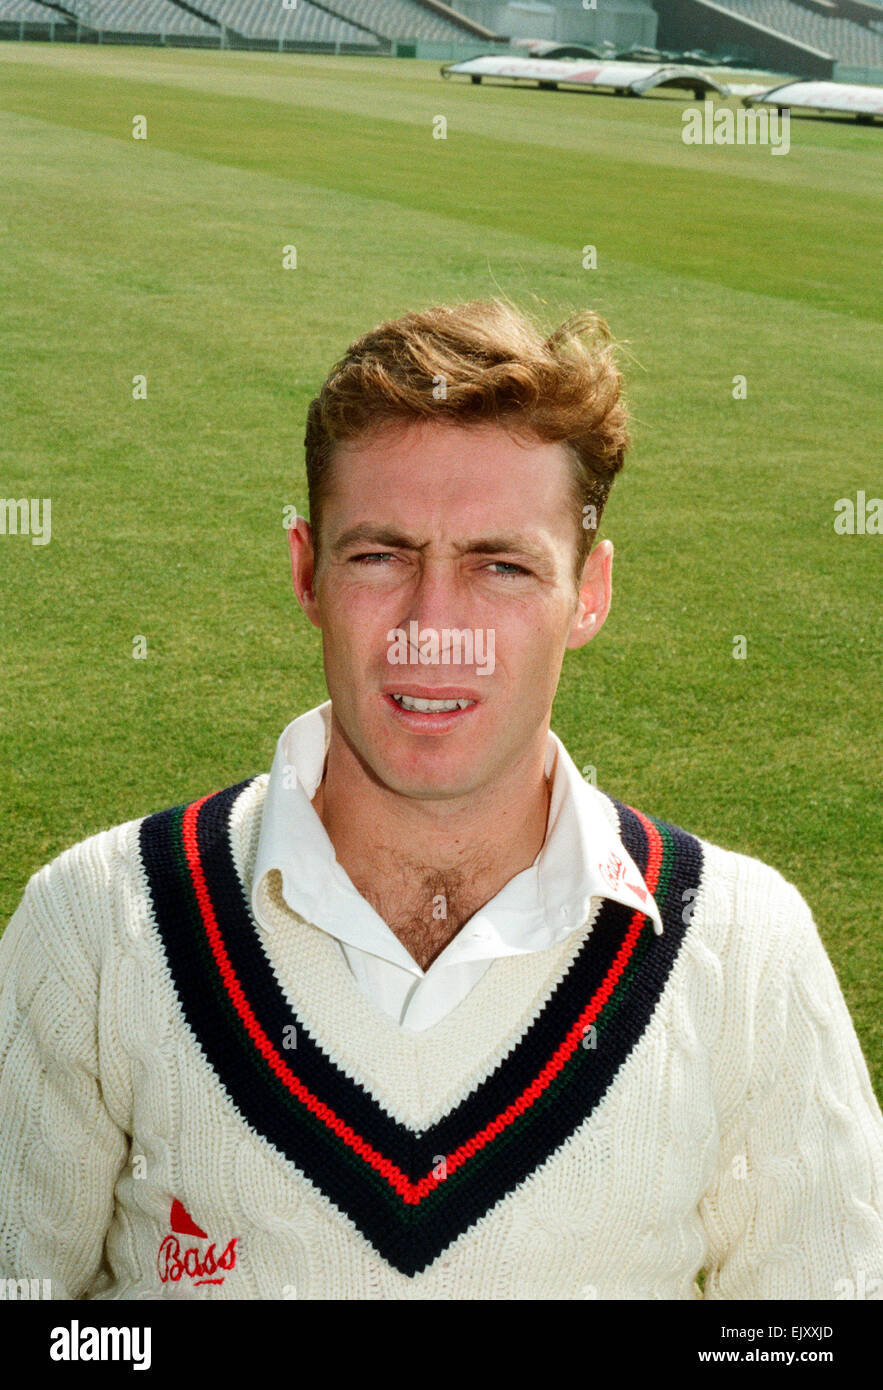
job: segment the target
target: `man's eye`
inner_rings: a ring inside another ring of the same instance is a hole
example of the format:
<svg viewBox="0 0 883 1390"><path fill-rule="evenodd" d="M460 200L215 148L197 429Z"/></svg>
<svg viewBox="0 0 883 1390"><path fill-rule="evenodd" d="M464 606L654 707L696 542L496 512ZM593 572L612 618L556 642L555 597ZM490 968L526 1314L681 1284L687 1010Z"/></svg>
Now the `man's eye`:
<svg viewBox="0 0 883 1390"><path fill-rule="evenodd" d="M351 557L351 562L364 565L376 563L394 558L390 553L384 552L372 552L358 555Z"/></svg>
<svg viewBox="0 0 883 1390"><path fill-rule="evenodd" d="M519 565L509 562L493 562L491 568L499 571L504 576L511 576L516 577L520 575L527 575L531 572Z"/></svg>

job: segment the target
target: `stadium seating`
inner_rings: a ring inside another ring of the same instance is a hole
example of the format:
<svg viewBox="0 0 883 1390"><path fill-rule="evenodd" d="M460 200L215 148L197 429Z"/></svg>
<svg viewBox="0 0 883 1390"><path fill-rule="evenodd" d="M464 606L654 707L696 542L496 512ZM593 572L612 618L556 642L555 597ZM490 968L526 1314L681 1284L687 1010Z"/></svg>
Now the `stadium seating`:
<svg viewBox="0 0 883 1390"><path fill-rule="evenodd" d="M285 8L280 0L193 0L194 5L208 17L208 22L170 0L59 0L76 18L70 22L57 10L36 0L0 0L0 24L13 23L31 26L80 22L84 29L116 34L180 36L185 39L219 39L222 24L236 37L258 41L279 40L326 46L337 44L370 52L381 45L376 35L305 0L298 0L294 8Z"/></svg>
<svg viewBox="0 0 883 1390"><path fill-rule="evenodd" d="M388 52L396 41L460 41L473 37L466 16L461 27L455 16L440 13L418 0L298 0L288 9L282 0L191 0L205 19L172 0L59 0L61 10L39 0L0 0L0 26L8 38L12 25L30 30L79 23L83 30L131 36L127 41L168 34L172 41L202 43L216 41L258 47L276 45L319 49L337 47L351 51ZM816 0L714 0L717 6L738 18L751 20L778 34L831 56L839 63L867 69L883 69L883 20L864 19L870 9L868 0L853 5L856 21L826 12ZM67 22L61 9L68 9L76 20ZM652 57L647 49L630 56ZM846 0L831 0L832 7L846 4Z"/></svg>
<svg viewBox="0 0 883 1390"><path fill-rule="evenodd" d="M831 17L810 10L790 0L715 0L725 9L761 24L775 32L797 40L834 57L841 63L865 67L883 67L883 36L849 20Z"/></svg>
<svg viewBox="0 0 883 1390"><path fill-rule="evenodd" d="M0 0L0 24L18 24L35 25L65 24L64 15L43 4L39 4L37 0Z"/></svg>
<svg viewBox="0 0 883 1390"><path fill-rule="evenodd" d="M339 14L365 26L385 38L401 40L462 40L469 35L464 28L414 0L328 0L329 6Z"/></svg>
<svg viewBox="0 0 883 1390"><path fill-rule="evenodd" d="M153 32L197 36L217 35L217 28L168 0L64 0L65 7L73 12L83 25L94 29L125 33ZM49 10L49 17L61 19L60 15Z"/></svg>
<svg viewBox="0 0 883 1390"><path fill-rule="evenodd" d="M58 12L33 0L0 0L0 23L33 24L47 25L55 20L60 24L65 23L65 17Z"/></svg>
<svg viewBox="0 0 883 1390"><path fill-rule="evenodd" d="M355 45L370 50L378 46L377 37L367 30L336 16L306 0L298 0L294 8L286 9L280 0L194 0L202 11L243 37L258 40L285 39L306 43Z"/></svg>

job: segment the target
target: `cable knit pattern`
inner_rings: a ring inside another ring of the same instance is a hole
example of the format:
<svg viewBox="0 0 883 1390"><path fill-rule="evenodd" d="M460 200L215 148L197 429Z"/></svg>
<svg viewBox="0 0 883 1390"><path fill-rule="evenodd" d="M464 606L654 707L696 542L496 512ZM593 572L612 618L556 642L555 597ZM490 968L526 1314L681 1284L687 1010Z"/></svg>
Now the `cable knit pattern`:
<svg viewBox="0 0 883 1390"><path fill-rule="evenodd" d="M0 1277L51 1279L55 1298L697 1298L696 1271L707 1268L706 1299L883 1297L883 1118L833 969L802 895L773 868L701 840L702 879L670 970L643 1026L603 1095L565 1141L413 1274L384 1258L353 1219L239 1111L221 1077L237 1050L223 1048L215 1066L187 1021L164 944L141 850L144 822L138 819L76 844L34 876L0 944ZM365 1090L381 1121L421 1133L470 1102L484 1079L512 1064L519 1041L554 1001L584 947L600 946L604 909L597 902L588 923L550 950L499 959L452 1014L422 1033L401 1030L361 995L335 939L302 921L271 933L251 924L287 1007L341 1073ZM237 791L229 818L229 853L244 892L252 882L266 775ZM603 798L612 825L620 828L616 802ZM646 991L639 969L630 990Z"/></svg>

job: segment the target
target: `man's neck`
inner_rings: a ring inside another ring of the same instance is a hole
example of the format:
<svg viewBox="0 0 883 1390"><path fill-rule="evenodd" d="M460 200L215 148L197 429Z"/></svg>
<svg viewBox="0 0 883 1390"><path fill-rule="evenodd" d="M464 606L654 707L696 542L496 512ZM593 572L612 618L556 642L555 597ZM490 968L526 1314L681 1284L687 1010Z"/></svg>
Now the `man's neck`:
<svg viewBox="0 0 883 1390"><path fill-rule="evenodd" d="M360 893L371 902L424 968L466 921L537 857L545 840L550 790L545 773L545 731L541 742L490 788L459 798L431 800L400 795L374 779L333 722L325 772L313 801L340 863ZM439 917L438 898L444 898L444 914Z"/></svg>

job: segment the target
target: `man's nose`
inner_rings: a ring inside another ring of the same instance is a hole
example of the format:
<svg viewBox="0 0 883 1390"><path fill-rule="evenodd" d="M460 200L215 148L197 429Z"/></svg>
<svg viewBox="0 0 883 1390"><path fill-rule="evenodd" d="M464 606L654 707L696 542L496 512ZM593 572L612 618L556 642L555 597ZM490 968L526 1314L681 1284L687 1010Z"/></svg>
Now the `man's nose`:
<svg viewBox="0 0 883 1390"><path fill-rule="evenodd" d="M470 626L470 603L467 589L455 564L448 560L427 559L423 564L411 592L406 621L415 621L423 628L433 628L437 630Z"/></svg>

